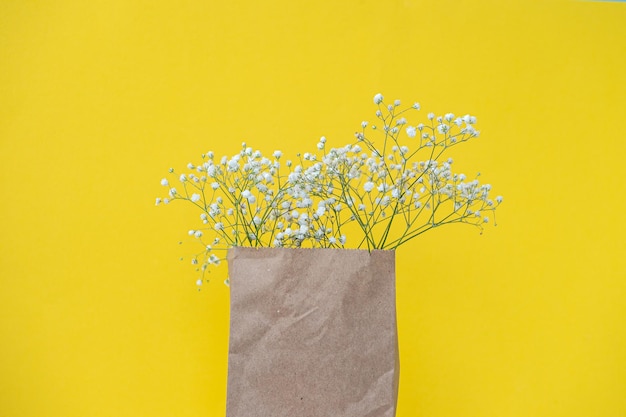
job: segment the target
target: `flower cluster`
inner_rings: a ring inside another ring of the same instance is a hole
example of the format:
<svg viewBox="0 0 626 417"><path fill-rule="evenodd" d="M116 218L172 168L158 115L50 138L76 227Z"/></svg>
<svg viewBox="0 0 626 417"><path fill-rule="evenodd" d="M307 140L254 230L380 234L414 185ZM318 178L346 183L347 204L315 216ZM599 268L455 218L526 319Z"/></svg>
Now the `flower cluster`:
<svg viewBox="0 0 626 417"><path fill-rule="evenodd" d="M178 174L170 168L170 177L162 179L161 184L168 188L168 197L156 199L156 205L177 200L188 201L199 209L199 226L188 232L202 244L203 250L191 260L203 273L210 265L218 265L223 257L216 255L216 250L236 246L271 247L304 247L394 249L428 230L445 224L462 223L481 228L492 218L503 197L490 198L491 186L452 172L453 161L444 153L452 147L480 135L475 128L476 118L470 115L458 117L451 113L440 116L429 113L425 123L411 124L407 118L408 113L420 110L418 102L402 110L399 99L387 106L381 93L373 98L377 106L376 123L363 122L353 141L342 147L328 148L325 136L319 139L316 153L298 154L294 160L285 160L281 151L276 151L269 157L243 143L239 153L217 159L212 151L203 154L201 164L188 164L186 173Z"/></svg>

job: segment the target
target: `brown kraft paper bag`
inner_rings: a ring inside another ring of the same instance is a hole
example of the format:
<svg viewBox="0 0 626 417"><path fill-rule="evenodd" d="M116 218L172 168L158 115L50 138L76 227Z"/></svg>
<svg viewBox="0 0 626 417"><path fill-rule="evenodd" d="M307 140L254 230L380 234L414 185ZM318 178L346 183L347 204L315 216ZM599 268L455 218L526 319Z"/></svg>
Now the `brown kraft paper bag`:
<svg viewBox="0 0 626 417"><path fill-rule="evenodd" d="M229 250L228 259L231 300L227 398L227 417L394 417L396 409L399 371L395 297L395 252L339 249L269 248L236 247Z"/></svg>

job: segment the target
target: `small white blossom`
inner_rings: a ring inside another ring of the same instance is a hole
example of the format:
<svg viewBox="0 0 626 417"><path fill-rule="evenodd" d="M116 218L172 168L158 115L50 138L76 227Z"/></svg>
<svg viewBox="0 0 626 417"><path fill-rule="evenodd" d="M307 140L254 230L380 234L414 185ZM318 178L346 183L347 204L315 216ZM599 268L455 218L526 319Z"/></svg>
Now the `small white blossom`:
<svg viewBox="0 0 626 417"><path fill-rule="evenodd" d="M373 100L376 105L381 104L383 102L383 98L382 94L379 93L375 95Z"/></svg>
<svg viewBox="0 0 626 417"><path fill-rule="evenodd" d="M406 129L407 136L411 138L414 138L417 134L416 128L412 126L408 126Z"/></svg>
<svg viewBox="0 0 626 417"><path fill-rule="evenodd" d="M228 163L228 170L231 172L236 172L240 169L239 162L238 160L233 158Z"/></svg>
<svg viewBox="0 0 626 417"><path fill-rule="evenodd" d="M168 186L169 184L168 180L165 178L164 177L161 181L161 185L164 186Z"/></svg>
<svg viewBox="0 0 626 417"><path fill-rule="evenodd" d="M191 201L194 202L200 201L201 197L199 194L195 193L193 193L191 197Z"/></svg>
<svg viewBox="0 0 626 417"><path fill-rule="evenodd" d="M443 124L439 124L437 127L438 132L442 134L448 133L448 132L450 128L448 125L441 123Z"/></svg>

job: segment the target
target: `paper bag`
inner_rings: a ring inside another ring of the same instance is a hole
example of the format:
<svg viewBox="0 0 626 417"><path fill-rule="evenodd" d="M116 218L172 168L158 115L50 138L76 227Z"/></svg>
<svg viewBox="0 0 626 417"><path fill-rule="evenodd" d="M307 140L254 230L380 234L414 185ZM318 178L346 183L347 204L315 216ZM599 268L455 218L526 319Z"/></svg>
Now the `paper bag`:
<svg viewBox="0 0 626 417"><path fill-rule="evenodd" d="M375 251L338 249L270 248L251 248L237 247L229 250L228 259L231 298L227 398L227 417L394 417L396 408L399 370L395 298L395 260L393 251Z"/></svg>

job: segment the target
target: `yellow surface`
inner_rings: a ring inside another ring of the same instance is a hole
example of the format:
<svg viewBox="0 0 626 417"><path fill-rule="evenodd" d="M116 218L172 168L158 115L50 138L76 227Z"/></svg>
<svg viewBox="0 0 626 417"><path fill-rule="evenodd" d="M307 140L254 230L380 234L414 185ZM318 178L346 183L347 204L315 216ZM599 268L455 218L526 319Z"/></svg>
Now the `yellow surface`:
<svg viewBox="0 0 626 417"><path fill-rule="evenodd" d="M479 235L474 229L455 227L433 231L398 251L398 297L402 371L398 416L459 417L626 417L626 280L625 209L626 3L567 1L407 0L218 2L212 1L1 1L0 6L0 230L0 417L224 416L227 349L228 291L218 273L204 292L195 291L195 272L178 258L196 251L185 232L196 223L196 214L180 206L154 208L154 197L164 192L158 182L170 166L182 167L211 148L219 154L236 150L242 140L268 152L280 147L286 154L313 147L321 135L337 146L350 139L363 118L372 120L374 93L420 103L426 111L476 114L481 138L456 150L457 169L470 173L478 170L505 199L496 226Z"/></svg>

